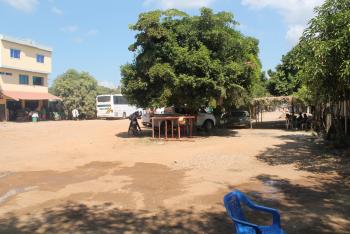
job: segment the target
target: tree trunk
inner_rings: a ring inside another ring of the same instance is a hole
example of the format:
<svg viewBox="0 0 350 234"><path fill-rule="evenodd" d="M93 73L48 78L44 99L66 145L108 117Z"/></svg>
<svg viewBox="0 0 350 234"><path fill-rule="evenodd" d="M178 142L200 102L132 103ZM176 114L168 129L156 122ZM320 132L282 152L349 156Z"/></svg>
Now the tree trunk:
<svg viewBox="0 0 350 234"><path fill-rule="evenodd" d="M345 127L344 125L345 129L344 129L345 131L345 136L347 136L348 132L348 117L347 102L349 101L345 100L344 103L344 118L345 122L344 123Z"/></svg>
<svg viewBox="0 0 350 234"><path fill-rule="evenodd" d="M253 128L252 123L252 107L253 106L249 105L249 109L250 121L250 128L252 129Z"/></svg>

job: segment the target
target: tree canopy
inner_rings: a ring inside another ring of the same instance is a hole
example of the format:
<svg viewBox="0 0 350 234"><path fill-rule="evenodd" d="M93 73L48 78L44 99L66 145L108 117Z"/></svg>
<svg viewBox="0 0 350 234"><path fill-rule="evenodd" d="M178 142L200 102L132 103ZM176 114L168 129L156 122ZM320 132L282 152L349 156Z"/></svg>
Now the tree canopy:
<svg viewBox="0 0 350 234"><path fill-rule="evenodd" d="M141 14L136 24L130 26L130 30L137 31L136 40L129 48L135 54L135 60L121 67L122 79L122 92L131 103L141 107L160 106L186 106L192 110L196 110L201 106L217 107L219 103L227 107L241 104L247 96L251 94L254 83L259 80L261 66L258 56L258 40L243 35L234 28L238 24L234 19L233 14L226 12L213 13L212 9L202 8L199 16L190 16L183 12L177 10L153 11Z"/></svg>
<svg viewBox="0 0 350 234"><path fill-rule="evenodd" d="M302 63L300 70L301 74L304 78L304 82L311 93L315 97L319 100L333 100L337 101L349 98L350 94L350 0L326 0L324 4L316 9L316 17L311 20L308 27L304 32L303 36L298 46L300 47L298 57Z"/></svg>
<svg viewBox="0 0 350 234"><path fill-rule="evenodd" d="M97 95L115 94L119 94L121 93L121 89L119 85L117 88L113 88L107 87L100 85L98 85L97 90Z"/></svg>
<svg viewBox="0 0 350 234"><path fill-rule="evenodd" d="M66 116L71 116L71 111L76 107L83 118L94 118L96 115L96 103L95 99L97 94L97 82L95 78L90 75L86 72L79 72L73 69L69 69L63 74L57 77L54 81L52 86L50 90L56 95L62 98L63 106L64 111Z"/></svg>
<svg viewBox="0 0 350 234"><path fill-rule="evenodd" d="M265 71L264 71L262 72L261 72L258 80L253 84L252 89L251 96L254 98L260 97L264 97L271 96L271 95L268 89L267 90L268 82L269 81Z"/></svg>
<svg viewBox="0 0 350 234"><path fill-rule="evenodd" d="M349 98L350 94L350 2L347 0L326 0L323 5L315 9L316 16L310 22L298 44L282 58L281 64L276 67L276 71L269 71L270 78L267 83L267 88L272 95L279 96L294 94L301 99L310 104L314 104L316 100L323 102L333 100L337 101Z"/></svg>
<svg viewBox="0 0 350 234"><path fill-rule="evenodd" d="M281 64L277 65L276 71L268 70L268 74L270 78L267 82L267 89L272 95L277 96L286 96L291 95L299 90L301 86L302 82L302 77L300 77L299 69L300 67L298 55L300 48L297 46L292 49L292 50L282 57Z"/></svg>

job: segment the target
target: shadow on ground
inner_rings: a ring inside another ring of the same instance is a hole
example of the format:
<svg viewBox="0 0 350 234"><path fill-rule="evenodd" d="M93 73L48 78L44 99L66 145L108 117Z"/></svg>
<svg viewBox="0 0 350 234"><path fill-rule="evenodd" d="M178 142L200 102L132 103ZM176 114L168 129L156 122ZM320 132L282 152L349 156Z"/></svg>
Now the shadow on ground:
<svg viewBox="0 0 350 234"><path fill-rule="evenodd" d="M233 137L237 136L238 132L234 130L230 129L214 129L210 132L207 132L203 130L197 130L193 132L193 137L194 139L198 138L219 137ZM117 137L120 138L151 138L152 136L152 130L147 128L143 128L141 134L137 136L133 136L129 134L128 133L127 131L123 132L120 132L114 135ZM187 135L181 135L182 139L188 139ZM168 133L168 138L172 138L171 132ZM155 137L158 138L158 131L155 132ZM175 132L174 130L174 137L176 138L177 134L176 130ZM164 138L164 134L162 131L161 136L161 138Z"/></svg>
<svg viewBox="0 0 350 234"><path fill-rule="evenodd" d="M121 138L150 138L152 135L152 131L148 129L142 129L142 131L140 135L134 136L133 135L128 133L127 131L123 132L119 132L115 134L116 137Z"/></svg>
<svg viewBox="0 0 350 234"><path fill-rule="evenodd" d="M314 175L306 178L316 182L309 185L302 185L288 179L283 178L283 174L277 175L263 174L253 178L252 180L263 184L267 192L249 190L248 194L257 202L280 210L282 214L282 225L287 233L306 233L310 234L323 233L331 234L338 233L350 233L350 159L349 155L345 152L329 149L322 143L316 143L314 138L309 138L296 135L289 135L281 137L288 142L268 149L257 156L258 160L266 163L272 166L292 164L299 170L311 172ZM265 218L258 218L258 222L265 222Z"/></svg>
<svg viewBox="0 0 350 234"><path fill-rule="evenodd" d="M224 213L218 212L203 212L199 214L190 209L174 211L163 210L154 215L148 211L140 210L142 211L123 210L112 208L112 204L107 203L103 205L87 206L83 204L75 203L68 203L55 209L48 209L39 217L28 215L24 221L20 221L16 216L9 214L8 218L0 220L0 232L3 233L232 233L232 226Z"/></svg>
<svg viewBox="0 0 350 234"><path fill-rule="evenodd" d="M276 129L287 130L286 127L286 122L285 120L269 121L264 121L264 119L262 123L253 122L252 125L254 129Z"/></svg>

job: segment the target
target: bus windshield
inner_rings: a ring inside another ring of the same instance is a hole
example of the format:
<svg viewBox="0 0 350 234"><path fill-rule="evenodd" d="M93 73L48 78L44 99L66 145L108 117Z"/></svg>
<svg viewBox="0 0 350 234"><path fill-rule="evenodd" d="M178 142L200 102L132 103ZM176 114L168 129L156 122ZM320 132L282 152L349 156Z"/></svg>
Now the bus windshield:
<svg viewBox="0 0 350 234"><path fill-rule="evenodd" d="M128 105L128 102L125 97L121 96L113 96L113 99L114 105Z"/></svg>
<svg viewBox="0 0 350 234"><path fill-rule="evenodd" d="M111 96L99 96L98 98L97 96L97 101L100 102L110 102L111 100Z"/></svg>

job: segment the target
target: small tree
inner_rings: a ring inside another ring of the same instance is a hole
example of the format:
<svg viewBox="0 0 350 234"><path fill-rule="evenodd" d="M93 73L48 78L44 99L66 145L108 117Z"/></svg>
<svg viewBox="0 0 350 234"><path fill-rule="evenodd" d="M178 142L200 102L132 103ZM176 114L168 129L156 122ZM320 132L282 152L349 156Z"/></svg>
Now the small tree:
<svg viewBox="0 0 350 234"><path fill-rule="evenodd" d="M276 67L276 71L268 71L270 78L267 82L267 88L270 93L275 96L288 96L293 94L293 93L298 91L301 86L302 82L302 77L301 79L299 71L300 65L300 61L298 57L298 54L300 50L299 46L296 46L289 52L284 56L283 55L281 63Z"/></svg>
<svg viewBox="0 0 350 234"><path fill-rule="evenodd" d="M271 95L267 89L268 79L265 72L261 72L260 77L259 75L259 80L253 84L252 91L252 97L256 98L259 97L264 97L269 96Z"/></svg>
<svg viewBox="0 0 350 234"><path fill-rule="evenodd" d="M65 115L71 117L71 111L76 107L83 118L94 118L96 115L96 103L95 99L97 94L97 82L94 77L93 77L86 72L79 72L73 69L71 69L66 72L55 79L52 86L50 90L56 95L62 98L64 113L65 111Z"/></svg>
<svg viewBox="0 0 350 234"><path fill-rule="evenodd" d="M240 105L247 101L253 85L259 78L261 66L258 56L258 40L245 36L234 29L237 23L231 13L223 12L215 14L209 8L202 8L200 16L190 16L178 10L156 11L141 14L137 23L131 26L132 30L137 31L136 42L128 48L136 54L133 62L122 66L122 92L132 104L143 107L156 106L187 106L191 111L196 112L200 106L210 106L215 108L219 104L229 108L235 105Z"/></svg>

